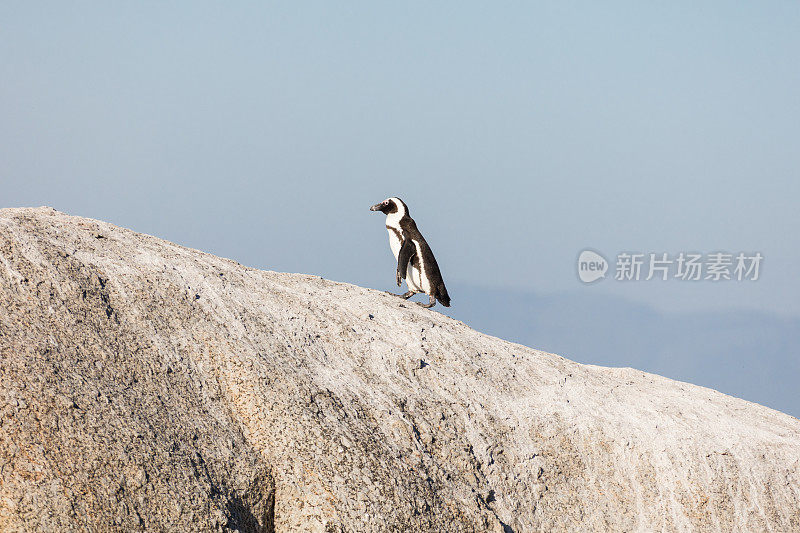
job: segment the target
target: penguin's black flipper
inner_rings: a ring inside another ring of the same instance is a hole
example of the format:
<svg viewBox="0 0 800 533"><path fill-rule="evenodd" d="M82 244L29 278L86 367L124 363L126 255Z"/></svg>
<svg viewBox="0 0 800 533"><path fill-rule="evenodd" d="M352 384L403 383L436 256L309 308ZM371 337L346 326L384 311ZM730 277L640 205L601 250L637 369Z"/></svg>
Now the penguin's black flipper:
<svg viewBox="0 0 800 533"><path fill-rule="evenodd" d="M398 254L398 261L396 279L398 287L401 285L401 281L406 278L408 264L416 252L416 248L411 240L412 239L406 239L403 243Z"/></svg>

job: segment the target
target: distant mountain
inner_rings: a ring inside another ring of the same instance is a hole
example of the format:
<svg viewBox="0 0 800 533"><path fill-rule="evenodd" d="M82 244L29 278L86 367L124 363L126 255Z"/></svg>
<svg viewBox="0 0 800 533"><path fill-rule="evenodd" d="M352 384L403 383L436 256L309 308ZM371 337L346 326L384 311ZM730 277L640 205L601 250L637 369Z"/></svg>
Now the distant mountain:
<svg viewBox="0 0 800 533"><path fill-rule="evenodd" d="M490 289L461 284L450 284L453 307L442 311L481 331L509 340L562 355L583 363L633 368L708 387L769 406L800 418L800 320L783 318L765 313L740 311L665 313L621 298L601 296L586 291L551 294L540 294L524 291Z"/></svg>

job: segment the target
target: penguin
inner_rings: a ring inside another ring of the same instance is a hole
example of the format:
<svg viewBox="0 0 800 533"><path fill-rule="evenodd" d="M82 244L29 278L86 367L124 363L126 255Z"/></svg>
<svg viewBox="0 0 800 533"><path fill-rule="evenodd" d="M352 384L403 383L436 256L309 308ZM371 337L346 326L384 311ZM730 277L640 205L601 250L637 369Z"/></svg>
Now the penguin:
<svg viewBox="0 0 800 533"><path fill-rule="evenodd" d="M437 300L445 307L450 307L450 298L448 294L436 260L430 247L418 229L414 220L410 217L408 207L400 198L392 197L370 207L370 211L379 211L386 214L385 225L389 235L390 248L397 261L396 282L399 287L405 278L408 290L405 294L399 295L406 300L415 294L422 292L429 296L429 304L420 304L424 308L433 307Z"/></svg>

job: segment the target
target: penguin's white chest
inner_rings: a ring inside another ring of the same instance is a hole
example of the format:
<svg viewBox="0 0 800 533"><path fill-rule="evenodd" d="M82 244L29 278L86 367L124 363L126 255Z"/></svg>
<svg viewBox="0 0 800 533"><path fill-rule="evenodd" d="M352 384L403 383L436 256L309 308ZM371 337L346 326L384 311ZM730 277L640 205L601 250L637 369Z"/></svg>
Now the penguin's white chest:
<svg viewBox="0 0 800 533"><path fill-rule="evenodd" d="M406 284L411 291L430 293L430 283L422 276L421 269L416 266L413 263L408 266L406 274ZM397 260L402 243L397 231L387 225L387 231L389 235L389 239L390 247L395 258ZM423 266L420 250L417 247L417 260L419 267Z"/></svg>
<svg viewBox="0 0 800 533"><path fill-rule="evenodd" d="M398 257L399 253L402 243L399 236L397 231L387 226L387 231L389 235L389 241L391 250L396 260Z"/></svg>

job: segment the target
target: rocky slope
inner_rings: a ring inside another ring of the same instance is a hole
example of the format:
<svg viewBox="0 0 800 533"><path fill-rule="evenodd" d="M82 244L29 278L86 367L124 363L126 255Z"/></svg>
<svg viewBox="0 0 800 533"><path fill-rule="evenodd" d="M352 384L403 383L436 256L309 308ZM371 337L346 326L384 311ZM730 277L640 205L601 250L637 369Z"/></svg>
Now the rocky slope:
<svg viewBox="0 0 800 533"><path fill-rule="evenodd" d="M632 370L587 366L475 332L460 322L377 291L303 275L265 272L108 224L43 209L0 209L0 530L123 530L360 531L747 530L800 531L800 420L711 390Z"/></svg>

